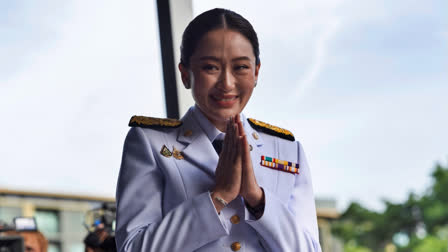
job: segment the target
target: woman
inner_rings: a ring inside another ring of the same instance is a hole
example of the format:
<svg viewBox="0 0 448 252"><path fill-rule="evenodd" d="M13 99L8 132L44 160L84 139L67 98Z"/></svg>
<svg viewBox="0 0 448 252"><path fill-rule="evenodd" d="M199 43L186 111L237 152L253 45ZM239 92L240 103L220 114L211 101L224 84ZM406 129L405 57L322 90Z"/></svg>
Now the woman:
<svg viewBox="0 0 448 252"><path fill-rule="evenodd" d="M256 85L260 67L259 50L257 35L248 21L238 14L225 9L213 9L198 16L187 27L183 35L179 68L185 88L191 89L195 104L180 121L168 119L133 117L130 123L131 128L125 141L122 164L117 189L117 246L120 251L227 251L231 250L254 251L320 251L311 178L303 150L290 132L252 119L246 119L241 113L251 96ZM286 165L278 164L278 160L291 161Z"/></svg>

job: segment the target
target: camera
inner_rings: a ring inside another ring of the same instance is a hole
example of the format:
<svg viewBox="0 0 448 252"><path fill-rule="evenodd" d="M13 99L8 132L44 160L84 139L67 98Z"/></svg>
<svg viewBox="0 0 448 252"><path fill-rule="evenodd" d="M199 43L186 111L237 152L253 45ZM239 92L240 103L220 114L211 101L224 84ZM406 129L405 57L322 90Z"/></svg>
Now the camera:
<svg viewBox="0 0 448 252"><path fill-rule="evenodd" d="M84 240L84 245L92 251L98 250L101 251L113 252L117 251L115 243L115 230L116 212L116 208L115 203L109 203L105 202L107 203L103 203L101 207L93 209L87 212L85 216L85 221L84 225L89 232L89 233Z"/></svg>
<svg viewBox="0 0 448 252"><path fill-rule="evenodd" d="M37 225L35 219L31 217L17 217L13 219L13 225L8 225L7 223L0 221L0 252L23 252L25 248L24 244L24 240L22 236L16 235L4 235L4 233L9 232L33 231L37 231Z"/></svg>

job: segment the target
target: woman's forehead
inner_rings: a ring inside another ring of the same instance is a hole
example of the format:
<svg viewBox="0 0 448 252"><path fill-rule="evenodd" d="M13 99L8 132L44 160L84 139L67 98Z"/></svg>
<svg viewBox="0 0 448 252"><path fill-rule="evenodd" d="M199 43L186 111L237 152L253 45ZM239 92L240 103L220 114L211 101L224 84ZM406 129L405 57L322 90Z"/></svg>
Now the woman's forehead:
<svg viewBox="0 0 448 252"><path fill-rule="evenodd" d="M225 60L246 59L255 60L252 46L249 40L243 35L239 32L227 29L219 29L208 32L204 35L199 42L195 51L192 56L191 61L198 61L204 59L218 59Z"/></svg>

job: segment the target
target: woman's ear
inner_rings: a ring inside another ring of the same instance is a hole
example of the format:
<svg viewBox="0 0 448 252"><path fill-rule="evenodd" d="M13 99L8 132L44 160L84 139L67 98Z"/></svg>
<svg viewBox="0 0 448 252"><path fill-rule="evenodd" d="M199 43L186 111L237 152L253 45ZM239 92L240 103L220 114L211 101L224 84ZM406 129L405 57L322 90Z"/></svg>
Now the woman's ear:
<svg viewBox="0 0 448 252"><path fill-rule="evenodd" d="M190 74L188 68L186 67L181 63L179 63L178 66L179 70L181 74L181 77L183 84L186 89L190 89L191 88L190 81Z"/></svg>
<svg viewBox="0 0 448 252"><path fill-rule="evenodd" d="M257 65L256 66L255 71L254 76L255 74L255 87L257 84L259 72L259 70L261 66L261 62Z"/></svg>

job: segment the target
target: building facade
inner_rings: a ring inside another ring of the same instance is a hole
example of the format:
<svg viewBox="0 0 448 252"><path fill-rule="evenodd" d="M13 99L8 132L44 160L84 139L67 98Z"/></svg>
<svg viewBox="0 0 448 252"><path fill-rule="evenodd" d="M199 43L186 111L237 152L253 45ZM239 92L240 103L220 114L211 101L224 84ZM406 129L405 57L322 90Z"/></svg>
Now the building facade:
<svg viewBox="0 0 448 252"><path fill-rule="evenodd" d="M49 241L49 252L59 252L63 251L74 252L84 252L84 246L83 241L88 232L86 226L90 225L91 220L86 215L89 210L101 207L104 202L113 202L114 198L106 198L64 194L40 193L20 191L0 190L0 220L5 223L12 224L14 218L22 216L25 217L35 217L38 230L42 232Z"/></svg>
<svg viewBox="0 0 448 252"><path fill-rule="evenodd" d="M114 203L114 198L107 198L76 195L17 191L0 189L0 220L7 223L12 223L13 219L20 216L29 217L35 217L38 229L45 235L49 242L49 252L84 252L84 246L83 241L88 233L87 227L91 226L93 217L88 214L90 210L100 208L105 203ZM339 217L335 200L317 198L316 203L320 236L320 241L323 251L328 252L343 252L342 243L331 234L331 221Z"/></svg>

